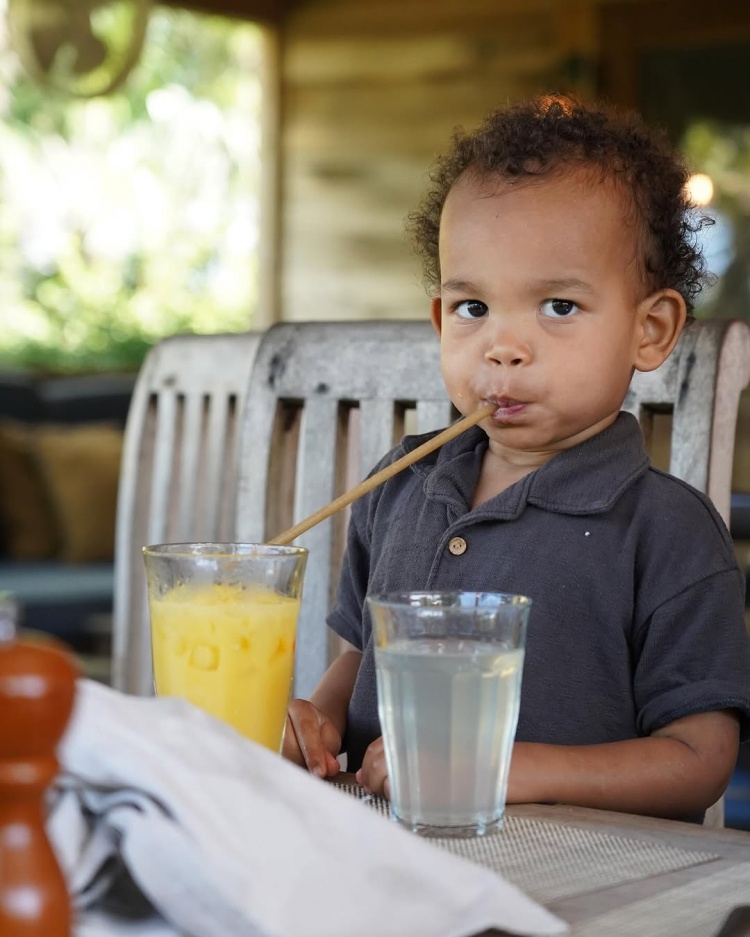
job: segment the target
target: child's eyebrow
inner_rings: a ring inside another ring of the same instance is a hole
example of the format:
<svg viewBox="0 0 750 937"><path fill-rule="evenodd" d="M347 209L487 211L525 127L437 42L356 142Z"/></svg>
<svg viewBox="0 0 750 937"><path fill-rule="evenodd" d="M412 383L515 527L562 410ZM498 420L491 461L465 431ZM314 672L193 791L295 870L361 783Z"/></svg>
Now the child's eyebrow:
<svg viewBox="0 0 750 937"><path fill-rule="evenodd" d="M534 282L533 286L538 289L548 292L552 292L570 290L575 290L590 293L594 292L593 287L587 282L573 277L568 278L555 278L538 280Z"/></svg>
<svg viewBox="0 0 750 937"><path fill-rule="evenodd" d="M452 279L441 283L441 291L464 293L472 293L477 291L477 287L469 281L458 279Z"/></svg>

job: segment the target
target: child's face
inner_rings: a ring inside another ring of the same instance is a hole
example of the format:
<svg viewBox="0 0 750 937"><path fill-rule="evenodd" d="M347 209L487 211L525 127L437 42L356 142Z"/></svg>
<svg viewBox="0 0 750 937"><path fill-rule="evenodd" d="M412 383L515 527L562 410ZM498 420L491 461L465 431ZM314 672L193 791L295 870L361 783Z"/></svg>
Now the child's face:
<svg viewBox="0 0 750 937"><path fill-rule="evenodd" d="M626 202L614 186L576 168L557 175L511 184L499 178L480 181L462 177L450 192L442 212L440 233L441 292L432 307L433 321L440 334L443 376L453 403L465 414L487 401L497 404L496 413L481 424L490 437L490 449L514 461L528 458L540 462L602 430L616 418L635 368L643 365L642 348L647 337L649 304L636 262L637 239L633 222L626 219Z"/></svg>

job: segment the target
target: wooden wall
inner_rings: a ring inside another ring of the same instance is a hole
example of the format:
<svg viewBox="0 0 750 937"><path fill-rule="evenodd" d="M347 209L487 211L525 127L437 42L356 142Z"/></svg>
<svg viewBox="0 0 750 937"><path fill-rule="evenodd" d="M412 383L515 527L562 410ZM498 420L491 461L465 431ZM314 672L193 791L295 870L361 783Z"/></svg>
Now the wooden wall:
<svg viewBox="0 0 750 937"><path fill-rule="evenodd" d="M709 7L696 0L289 0L277 34L275 68L278 79L269 110L279 121L275 154L267 153L265 163L279 168L277 177L268 178L264 217L272 222L263 239L271 260L265 265L260 325L276 319L319 319L412 317L427 309L419 268L403 232L404 220L420 199L433 158L444 149L455 126L473 127L492 109L524 96L551 90L574 90L587 97L603 82L621 102L627 98L639 48L666 43L679 27L682 42L697 41L711 29L725 39L750 26L746 0L715 0Z"/></svg>
<svg viewBox="0 0 750 937"><path fill-rule="evenodd" d="M590 41L591 3L541 0L305 0L286 18L281 38L280 202L278 316L283 320L412 317L428 313L419 267L404 233L404 220L420 199L432 159L445 148L455 126L474 127L491 109L522 97L571 83L564 72L581 46Z"/></svg>

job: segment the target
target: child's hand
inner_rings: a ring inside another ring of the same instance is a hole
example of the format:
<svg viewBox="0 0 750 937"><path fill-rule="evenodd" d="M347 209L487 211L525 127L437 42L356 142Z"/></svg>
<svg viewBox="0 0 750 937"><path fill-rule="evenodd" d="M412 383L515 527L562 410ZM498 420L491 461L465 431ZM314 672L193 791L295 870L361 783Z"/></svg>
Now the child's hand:
<svg viewBox="0 0 750 937"><path fill-rule="evenodd" d="M382 736L369 745L360 768L356 775L357 781L364 786L368 793L389 798L390 794L389 782Z"/></svg>
<svg viewBox="0 0 750 937"><path fill-rule="evenodd" d="M292 699L289 705L283 741L282 756L301 766L306 766L311 773L323 778L337 774L341 768L336 757L341 747L341 735L329 718L308 700Z"/></svg>

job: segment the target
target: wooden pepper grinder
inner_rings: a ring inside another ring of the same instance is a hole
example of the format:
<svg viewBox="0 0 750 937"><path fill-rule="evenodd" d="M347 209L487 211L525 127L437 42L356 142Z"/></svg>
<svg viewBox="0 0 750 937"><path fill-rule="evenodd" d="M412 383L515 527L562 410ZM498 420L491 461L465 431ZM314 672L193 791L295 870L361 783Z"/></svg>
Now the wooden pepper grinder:
<svg viewBox="0 0 750 937"><path fill-rule="evenodd" d="M13 603L0 595L0 936L5 937L71 937L71 909L65 881L45 832L44 793L59 769L55 751L70 716L75 690L76 668L69 656L54 645L15 639Z"/></svg>

